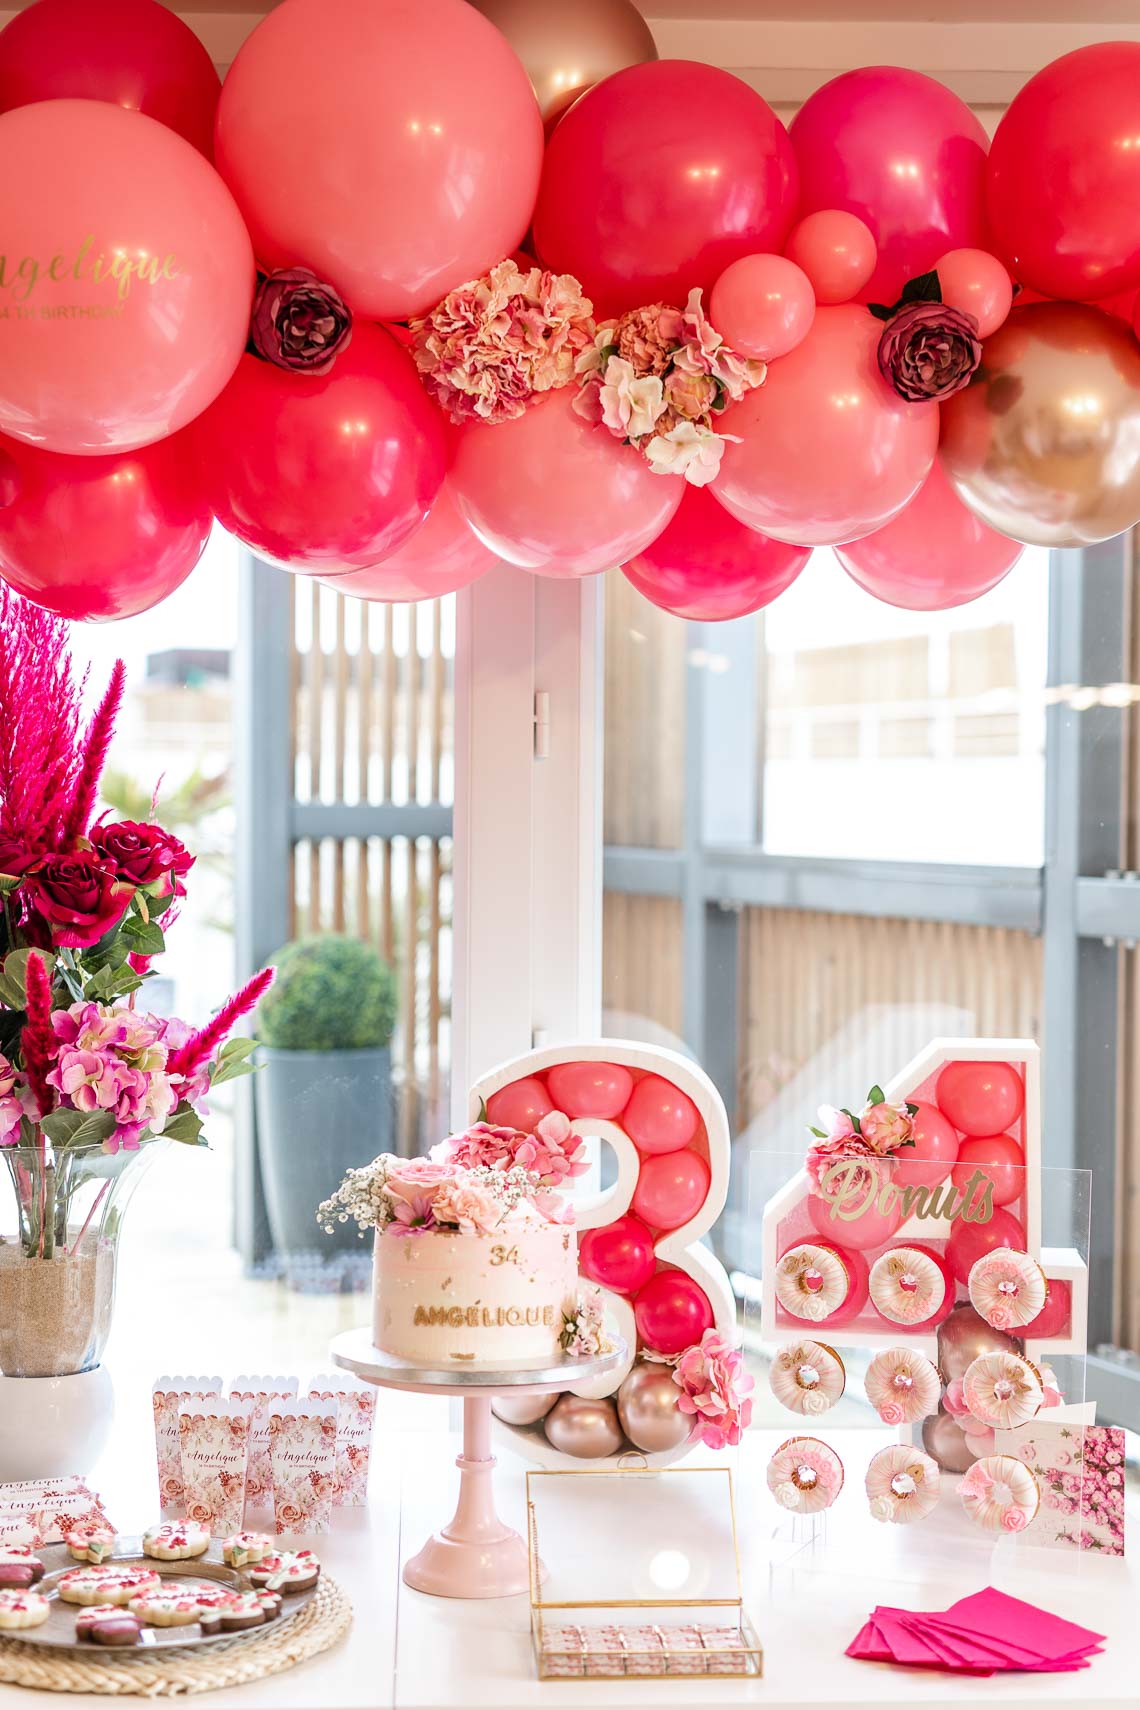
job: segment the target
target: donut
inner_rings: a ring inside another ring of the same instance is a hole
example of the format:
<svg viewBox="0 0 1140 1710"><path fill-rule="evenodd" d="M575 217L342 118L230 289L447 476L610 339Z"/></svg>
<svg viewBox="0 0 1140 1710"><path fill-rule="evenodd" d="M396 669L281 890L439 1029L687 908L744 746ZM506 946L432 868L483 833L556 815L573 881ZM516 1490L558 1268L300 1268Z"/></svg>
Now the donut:
<svg viewBox="0 0 1140 1710"><path fill-rule="evenodd" d="M35 1627L47 1620L51 1607L48 1598L29 1590L7 1589L0 1591L0 1630L11 1631Z"/></svg>
<svg viewBox="0 0 1140 1710"><path fill-rule="evenodd" d="M828 1345L812 1340L804 1340L787 1346L777 1354L769 1370L769 1380L772 1393L785 1408L802 1415L815 1416L828 1411L842 1396L845 1386L845 1366L839 1355Z"/></svg>
<svg viewBox="0 0 1140 1710"><path fill-rule="evenodd" d="M767 1465L767 1484L780 1506L796 1514L813 1514L829 1508L839 1495L844 1479L843 1465L837 1454L825 1443L813 1437L796 1437L787 1440L774 1452Z"/></svg>
<svg viewBox="0 0 1140 1710"><path fill-rule="evenodd" d="M115 1534L111 1529L97 1523L84 1523L73 1528L65 1534L64 1541L73 1560L100 1565L114 1554Z"/></svg>
<svg viewBox="0 0 1140 1710"><path fill-rule="evenodd" d="M883 1523L906 1524L921 1519L933 1511L939 1499L940 1473L938 1465L930 1455L910 1445L900 1444L889 1446L877 1452L870 1462L865 1481L871 1517Z"/></svg>
<svg viewBox="0 0 1140 1710"><path fill-rule="evenodd" d="M937 1368L929 1358L917 1350L890 1348L877 1353L869 1364L865 1378L865 1392L883 1422L889 1425L912 1424L936 1413L941 1395L941 1384Z"/></svg>
<svg viewBox="0 0 1140 1710"><path fill-rule="evenodd" d="M45 1571L44 1564L31 1547L19 1545L2 1545L0 1549L0 1589L26 1591L42 1579Z"/></svg>
<svg viewBox="0 0 1140 1710"><path fill-rule="evenodd" d="M1017 1532L1024 1530L1036 1516L1040 1501L1040 1491L1034 1474L1024 1463L1012 1456L998 1454L979 1458L964 1476L959 1487L959 1494L966 1512L972 1520L987 1530Z"/></svg>
<svg viewBox="0 0 1140 1710"><path fill-rule="evenodd" d="M1012 1331L1030 1324L1042 1311L1048 1294L1047 1280L1040 1265L1027 1253L1011 1249L996 1249L980 1257L971 1267L968 1278L968 1290L971 1303L982 1318L994 1329Z"/></svg>
<svg viewBox="0 0 1140 1710"><path fill-rule="evenodd" d="M297 1552L278 1552L268 1556L248 1569L248 1577L255 1587L287 1593L306 1590L317 1583L321 1572L319 1560L311 1551L304 1550Z"/></svg>
<svg viewBox="0 0 1140 1710"><path fill-rule="evenodd" d="M841 1308L849 1293L852 1279L847 1267L834 1249L813 1242L801 1242L789 1249L779 1260L776 1268L775 1291L779 1303L792 1317L813 1322L823 1321Z"/></svg>
<svg viewBox="0 0 1140 1710"><path fill-rule="evenodd" d="M133 1597L149 1591L157 1591L161 1585L160 1576L152 1570L140 1567L109 1567L105 1565L72 1569L64 1573L56 1584L61 1601L85 1605L127 1605Z"/></svg>
<svg viewBox="0 0 1140 1710"><path fill-rule="evenodd" d="M75 1627L77 1639L115 1648L134 1646L140 1642L141 1624L139 1618L127 1609L111 1605L95 1605L81 1609L76 1616Z"/></svg>
<svg viewBox="0 0 1140 1710"><path fill-rule="evenodd" d="M172 1561L190 1558L203 1554L209 1546L210 1536L209 1531L191 1520L161 1524L151 1528L143 1535L142 1546L144 1554L155 1559Z"/></svg>
<svg viewBox="0 0 1140 1710"><path fill-rule="evenodd" d="M132 1598L129 1604L130 1612L139 1618L144 1624L161 1627L173 1627L197 1624L201 1608L192 1592L187 1594L162 1586L156 1590L142 1593Z"/></svg>
<svg viewBox="0 0 1140 1710"><path fill-rule="evenodd" d="M979 1355L968 1367L962 1379L962 1393L968 1411L985 1426L1005 1430L1024 1424L1038 1413L1044 1401L1044 1389L1039 1371L1031 1361L1014 1353L999 1351Z"/></svg>
<svg viewBox="0 0 1140 1710"><path fill-rule="evenodd" d="M274 1552L274 1542L268 1535L251 1532L240 1532L223 1541L223 1560L232 1567L242 1567L252 1563L257 1564L266 1556Z"/></svg>
<svg viewBox="0 0 1140 1710"><path fill-rule="evenodd" d="M912 1327L925 1324L940 1312L950 1291L947 1272L933 1253L922 1247L907 1245L890 1249L873 1262L869 1277L869 1292L872 1303L881 1316L897 1324Z"/></svg>

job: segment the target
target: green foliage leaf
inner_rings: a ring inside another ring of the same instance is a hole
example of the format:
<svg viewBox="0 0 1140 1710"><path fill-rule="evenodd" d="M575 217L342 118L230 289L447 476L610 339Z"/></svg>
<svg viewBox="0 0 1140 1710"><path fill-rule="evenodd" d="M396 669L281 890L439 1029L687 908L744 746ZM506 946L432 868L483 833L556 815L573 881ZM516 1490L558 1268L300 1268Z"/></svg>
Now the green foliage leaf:
<svg viewBox="0 0 1140 1710"><path fill-rule="evenodd" d="M9 952L0 965L0 1001L14 1009L25 1009L27 1000L26 985L26 975L29 958L34 954L42 956L49 966L49 975L55 972L53 960L49 953L30 949L20 949Z"/></svg>
<svg viewBox="0 0 1140 1710"><path fill-rule="evenodd" d="M0 895L5 895L9 894L17 888L21 881L21 876L0 873Z"/></svg>
<svg viewBox="0 0 1140 1710"><path fill-rule="evenodd" d="M182 1103L167 1121L162 1131L162 1137L184 1144L204 1147L208 1144L202 1137L203 1121L190 1104Z"/></svg>
<svg viewBox="0 0 1140 1710"><path fill-rule="evenodd" d="M918 302L942 302L941 286L937 270L931 270L908 281L904 286L896 308Z"/></svg>
<svg viewBox="0 0 1140 1710"><path fill-rule="evenodd" d="M252 1054L257 1048L257 1041L249 1038L232 1038L226 1043L210 1070L210 1085L215 1087L256 1072L259 1066L251 1061Z"/></svg>
<svg viewBox="0 0 1140 1710"><path fill-rule="evenodd" d="M87 1000L107 1004L138 990L144 983L143 978L125 962L119 966L105 965L87 980L84 993Z"/></svg>
<svg viewBox="0 0 1140 1710"><path fill-rule="evenodd" d="M165 941L163 933L157 922L144 918L140 915L132 914L124 922L120 931L120 938L129 952L141 956L152 956L160 954L165 950Z"/></svg>
<svg viewBox="0 0 1140 1710"><path fill-rule="evenodd" d="M114 1131L116 1124L113 1112L99 1111L88 1113L60 1109L42 1118L40 1126L54 1145L76 1147L102 1145Z"/></svg>
<svg viewBox="0 0 1140 1710"><path fill-rule="evenodd" d="M881 304L869 304L868 307L872 315L877 319L884 322L889 321L894 315L896 311L894 306L890 306Z"/></svg>
<svg viewBox="0 0 1140 1710"><path fill-rule="evenodd" d="M809 1132L817 1138L823 1140L827 1138L826 1132L812 1125L809 1125Z"/></svg>
<svg viewBox="0 0 1140 1710"><path fill-rule="evenodd" d="M876 1084L870 1090L868 1094L867 1102L872 1105L878 1105L885 1102L885 1095L881 1087Z"/></svg>

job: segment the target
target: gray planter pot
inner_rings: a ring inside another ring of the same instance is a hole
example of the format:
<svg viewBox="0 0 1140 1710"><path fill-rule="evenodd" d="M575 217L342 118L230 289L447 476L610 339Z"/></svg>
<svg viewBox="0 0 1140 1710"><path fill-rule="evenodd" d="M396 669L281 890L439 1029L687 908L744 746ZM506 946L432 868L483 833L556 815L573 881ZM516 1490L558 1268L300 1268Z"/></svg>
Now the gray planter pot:
<svg viewBox="0 0 1140 1710"><path fill-rule="evenodd" d="M255 1078L258 1144L269 1221L276 1249L281 1256L317 1250L331 1254L360 1247L355 1224L337 1225L333 1236L325 1235L316 1221L316 1206L337 1189L347 1169L365 1164L381 1152L390 1150L393 1125L389 1050L299 1051L260 1047L259 1060L263 1064Z"/></svg>

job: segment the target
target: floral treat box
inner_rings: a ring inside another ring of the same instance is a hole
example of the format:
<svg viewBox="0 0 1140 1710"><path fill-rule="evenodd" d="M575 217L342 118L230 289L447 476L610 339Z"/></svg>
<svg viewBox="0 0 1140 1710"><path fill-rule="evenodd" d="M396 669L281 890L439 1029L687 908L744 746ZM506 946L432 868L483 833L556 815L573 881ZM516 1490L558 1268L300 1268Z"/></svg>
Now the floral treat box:
<svg viewBox="0 0 1140 1710"><path fill-rule="evenodd" d="M284 1401L270 1405L269 1424L273 1478L275 1524L277 1535L322 1533L329 1529L333 1504L338 1494L337 1455L338 1425L338 1401L332 1397Z"/></svg>
<svg viewBox="0 0 1140 1710"><path fill-rule="evenodd" d="M179 1426L185 1518L208 1527L214 1537L225 1537L241 1530L244 1518L245 1492L252 1412L252 1403L232 1397L225 1399L192 1397L179 1408Z"/></svg>
<svg viewBox="0 0 1140 1710"><path fill-rule="evenodd" d="M1027 1542L1039 1545L1092 1551L1105 1555L1124 1555L1125 1444L1123 1431L1118 1428L1049 1422L1041 1415L1026 1426L998 1435L999 1450L1014 1455L1032 1470L1040 1488L1040 1506L1036 1517L1024 1535Z"/></svg>
<svg viewBox="0 0 1140 1710"><path fill-rule="evenodd" d="M377 1391L371 1386L352 1380L341 1374L317 1374L308 1385L308 1399L332 1400L337 1404L336 1465L338 1488L335 1500L338 1506L362 1506L366 1501L372 1441L376 1412Z"/></svg>

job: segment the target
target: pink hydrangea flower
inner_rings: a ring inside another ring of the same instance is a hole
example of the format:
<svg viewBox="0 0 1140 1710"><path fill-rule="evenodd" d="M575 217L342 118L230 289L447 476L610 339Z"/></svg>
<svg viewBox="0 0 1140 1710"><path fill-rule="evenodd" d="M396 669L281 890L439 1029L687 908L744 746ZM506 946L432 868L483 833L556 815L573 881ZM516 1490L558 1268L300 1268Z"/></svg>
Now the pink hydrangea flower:
<svg viewBox="0 0 1140 1710"><path fill-rule="evenodd" d="M654 473L680 475L692 486L709 485L718 475L725 445L730 437L718 434L709 427L684 419L664 433L654 434L645 449L645 455Z"/></svg>
<svg viewBox="0 0 1140 1710"><path fill-rule="evenodd" d="M438 1190L432 1202L432 1211L437 1224L455 1225L463 1235L489 1234L499 1227L504 1217L504 1207L488 1190L475 1183L458 1176Z"/></svg>
<svg viewBox="0 0 1140 1710"><path fill-rule="evenodd" d="M23 1111L20 1099L16 1096L17 1070L4 1055L0 1053L0 1147L13 1145L19 1142L21 1120Z"/></svg>
<svg viewBox="0 0 1140 1710"><path fill-rule="evenodd" d="M537 1177L541 1187L558 1187L568 1178L580 1175L589 1167L584 1157L584 1142L572 1132L570 1120L561 1112L551 1112L540 1120L534 1134L484 1122L476 1123L461 1134L452 1136L432 1149L433 1161L462 1169L471 1169L483 1166L505 1169L518 1165Z"/></svg>
<svg viewBox="0 0 1140 1710"><path fill-rule="evenodd" d="M704 1333L700 1343L690 1347L679 1356L673 1368L673 1380L682 1392L678 1402L679 1411L695 1417L695 1434L708 1448L715 1449L738 1444L751 1419L753 1379L746 1371L742 1352L732 1346L718 1330L711 1328Z"/></svg>
<svg viewBox="0 0 1140 1710"><path fill-rule="evenodd" d="M665 409L665 395L662 381L656 375L639 378L631 364L616 356L607 361L598 395L603 423L616 437L636 440L651 432Z"/></svg>

